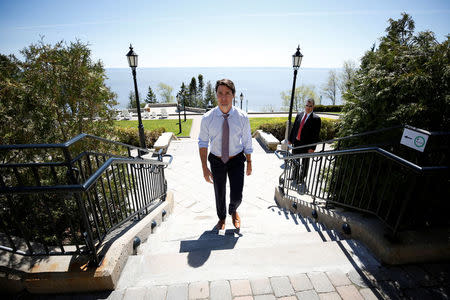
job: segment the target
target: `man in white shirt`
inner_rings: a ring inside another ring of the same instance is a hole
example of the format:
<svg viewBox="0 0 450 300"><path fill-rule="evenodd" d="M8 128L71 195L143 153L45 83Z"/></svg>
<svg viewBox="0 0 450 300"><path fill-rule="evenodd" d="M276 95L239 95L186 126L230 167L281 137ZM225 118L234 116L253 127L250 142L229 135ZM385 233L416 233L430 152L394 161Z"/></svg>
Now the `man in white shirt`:
<svg viewBox="0 0 450 300"><path fill-rule="evenodd" d="M232 221L235 228L240 229L241 221L237 209L242 201L242 193L244 182L244 162L247 160L246 175L252 175L251 153L253 152L250 125L247 115L239 109L231 105L236 92L234 84L231 80L227 79L217 80L215 88L217 98L218 106L206 113L202 118L198 144L204 177L206 181L214 184L216 203L216 209L219 220L216 227L219 231L225 229L226 209L226 181L228 176L230 183L230 200L228 212L232 217ZM208 144L211 148L208 156ZM210 163L210 169L208 168L207 159Z"/></svg>

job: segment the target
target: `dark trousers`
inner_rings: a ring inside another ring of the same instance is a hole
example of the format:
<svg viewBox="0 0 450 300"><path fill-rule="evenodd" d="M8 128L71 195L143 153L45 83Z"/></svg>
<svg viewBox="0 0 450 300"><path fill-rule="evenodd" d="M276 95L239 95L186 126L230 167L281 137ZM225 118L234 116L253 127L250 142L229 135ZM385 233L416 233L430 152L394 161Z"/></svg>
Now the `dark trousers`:
<svg viewBox="0 0 450 300"><path fill-rule="evenodd" d="M294 179L299 180L302 182L305 181L309 164L309 158L303 158L297 160L297 163L294 163L294 167L292 171L292 175ZM308 149L304 148L299 148L301 149L294 149L293 152L294 156L296 154L308 153Z"/></svg>
<svg viewBox="0 0 450 300"><path fill-rule="evenodd" d="M210 153L208 157L212 173L215 193L217 214L220 220L226 219L226 190L227 174L230 184L230 200L228 212L230 215L236 211L242 201L242 194L244 182L244 163L246 159L244 154L242 152L232 158L225 164L224 164L220 158Z"/></svg>

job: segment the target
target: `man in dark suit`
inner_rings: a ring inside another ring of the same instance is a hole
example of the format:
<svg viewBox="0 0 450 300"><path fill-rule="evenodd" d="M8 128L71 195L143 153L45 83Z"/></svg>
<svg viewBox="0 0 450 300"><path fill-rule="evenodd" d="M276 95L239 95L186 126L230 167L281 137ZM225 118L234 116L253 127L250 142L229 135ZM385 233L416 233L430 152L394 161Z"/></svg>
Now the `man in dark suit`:
<svg viewBox="0 0 450 300"><path fill-rule="evenodd" d="M314 152L316 145L312 146L295 149L297 147L318 142L321 125L321 118L313 112L315 101L311 98L307 100L305 107L305 111L297 114L295 121L288 140L288 143L294 147L293 154L310 153ZM291 175L292 179L297 180L299 179L299 183L304 182L306 176L309 163L309 158L303 158L301 164L301 174L299 174L298 165L295 163Z"/></svg>

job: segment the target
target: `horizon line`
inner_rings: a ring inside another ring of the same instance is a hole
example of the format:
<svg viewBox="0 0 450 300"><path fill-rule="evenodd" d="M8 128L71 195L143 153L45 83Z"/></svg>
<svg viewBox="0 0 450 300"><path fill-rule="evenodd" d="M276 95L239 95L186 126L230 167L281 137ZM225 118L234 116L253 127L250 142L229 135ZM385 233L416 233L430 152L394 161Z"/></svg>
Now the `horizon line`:
<svg viewBox="0 0 450 300"><path fill-rule="evenodd" d="M163 68L174 68L172 69L179 68L292 68L292 66L180 66L182 67L174 66L164 66L148 67L145 66L141 67L137 67L137 69L142 68L158 69ZM305 69L342 69L342 67L300 67L300 69L298 70ZM104 66L105 69L128 69L131 67L118 67Z"/></svg>

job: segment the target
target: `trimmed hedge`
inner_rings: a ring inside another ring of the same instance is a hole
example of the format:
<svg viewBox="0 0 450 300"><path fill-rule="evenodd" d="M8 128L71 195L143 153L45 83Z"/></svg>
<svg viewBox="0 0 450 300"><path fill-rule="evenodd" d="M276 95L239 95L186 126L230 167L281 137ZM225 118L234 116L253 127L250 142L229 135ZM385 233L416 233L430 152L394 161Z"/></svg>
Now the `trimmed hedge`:
<svg viewBox="0 0 450 300"><path fill-rule="evenodd" d="M341 112L343 108L343 105L315 105L314 108L314 112Z"/></svg>
<svg viewBox="0 0 450 300"><path fill-rule="evenodd" d="M137 128L130 128L116 127L114 132L115 140L127 144L135 146L140 147L140 143L139 132ZM161 134L167 130L162 127L154 130L144 130L145 137L145 141L147 148L152 148L154 144Z"/></svg>
<svg viewBox="0 0 450 300"><path fill-rule="evenodd" d="M338 129L339 120L335 119L321 118L321 128L319 136L319 140L322 141L330 140L336 137ZM282 122L274 123L268 123L262 124L257 128L265 132L270 133L276 137L280 141L284 140L285 133L286 127L286 122Z"/></svg>

